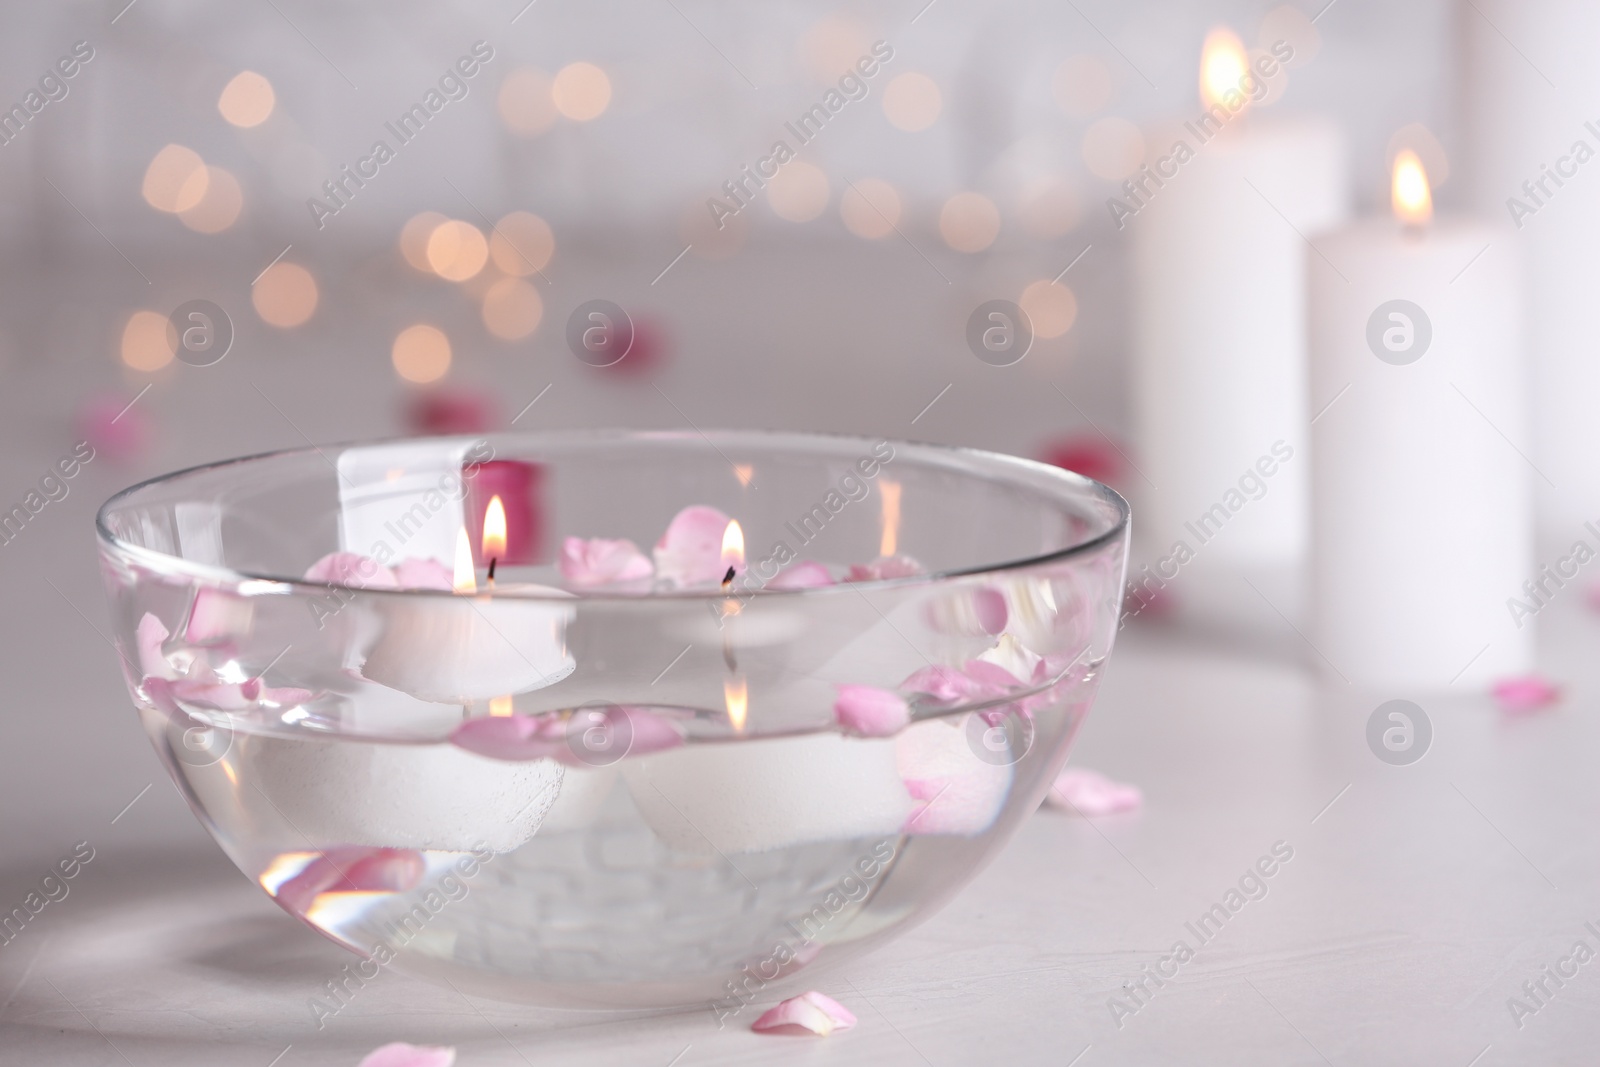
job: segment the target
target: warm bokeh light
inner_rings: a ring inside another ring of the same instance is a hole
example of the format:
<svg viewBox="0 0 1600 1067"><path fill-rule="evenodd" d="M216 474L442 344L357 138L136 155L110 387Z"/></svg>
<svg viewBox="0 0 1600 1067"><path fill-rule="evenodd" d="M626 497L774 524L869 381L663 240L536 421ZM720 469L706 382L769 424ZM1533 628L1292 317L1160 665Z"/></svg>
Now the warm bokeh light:
<svg viewBox="0 0 1600 1067"><path fill-rule="evenodd" d="M513 69L502 82L497 101L498 112L506 127L513 133L528 137L536 136L548 130L559 116L552 95L552 81L545 72L536 68L524 66Z"/></svg>
<svg viewBox="0 0 1600 1067"><path fill-rule="evenodd" d="M1240 83L1250 71L1246 51L1238 35L1228 28L1220 27L1209 32L1203 45L1200 72L1200 94L1203 106L1208 108L1215 104L1222 104L1229 95L1245 101L1240 110L1248 107L1248 98L1240 90Z"/></svg>
<svg viewBox="0 0 1600 1067"><path fill-rule="evenodd" d="M445 334L435 326L418 324L403 329L396 337L391 350L391 360L398 374L407 381L422 384L437 381L447 373L452 359L450 342Z"/></svg>
<svg viewBox="0 0 1600 1067"><path fill-rule="evenodd" d="M840 200L840 214L845 226L854 235L869 239L878 239L893 233L901 215L901 200L894 186L880 179L862 178L846 186Z"/></svg>
<svg viewBox="0 0 1600 1067"><path fill-rule="evenodd" d="M940 213L939 228L942 238L949 247L959 252L976 253L988 248L997 237L1001 223L1000 213L993 201L981 194L969 191L955 194L946 201Z"/></svg>
<svg viewBox="0 0 1600 1067"><path fill-rule="evenodd" d="M489 716L494 717L508 717L514 714L514 698L508 694L491 698L489 702Z"/></svg>
<svg viewBox="0 0 1600 1067"><path fill-rule="evenodd" d="M1134 174L1143 162L1145 151L1143 136L1138 126L1126 119L1112 116L1101 119L1087 127L1082 142L1082 153L1085 164L1094 175L1103 179L1117 181Z"/></svg>
<svg viewBox="0 0 1600 1067"><path fill-rule="evenodd" d="M1416 153L1408 149L1401 152L1395 157L1392 180L1392 204L1395 215L1400 221L1409 225L1420 226L1431 220L1433 212L1431 189L1425 168Z"/></svg>
<svg viewBox="0 0 1600 1067"><path fill-rule="evenodd" d="M1113 87L1110 69L1104 60L1095 55L1084 54L1070 57L1060 64L1053 75L1052 90L1058 106L1070 117L1087 118L1102 110L1110 103Z"/></svg>
<svg viewBox="0 0 1600 1067"><path fill-rule="evenodd" d="M265 121L275 108L275 92L269 80L259 73L247 70L241 72L228 82L219 97L218 108L223 118L231 124L243 128L255 127Z"/></svg>
<svg viewBox="0 0 1600 1067"><path fill-rule="evenodd" d="M489 237L489 253L496 267L504 273L515 276L526 276L544 268L549 263L555 249L555 241L550 226L539 216L527 211L514 211L501 218L495 225Z"/></svg>
<svg viewBox="0 0 1600 1067"><path fill-rule="evenodd" d="M310 319L319 302L319 290L314 277L307 268L292 262L280 261L267 269L251 288L252 303L258 315L268 324L282 328L296 327Z"/></svg>
<svg viewBox="0 0 1600 1067"><path fill-rule="evenodd" d="M399 241L400 250L407 263L417 270L426 273L434 273L427 257L429 239L436 228L449 220L447 216L433 211L424 211L410 218L402 228Z"/></svg>
<svg viewBox="0 0 1600 1067"><path fill-rule="evenodd" d="M475 276L482 270L488 259L488 244L481 231L469 223L459 220L448 220L435 227L429 235L426 246L426 259L432 270L441 277L453 281L465 281Z"/></svg>
<svg viewBox="0 0 1600 1067"><path fill-rule="evenodd" d="M840 15L830 15L818 20L803 35L797 45L798 57L811 76L820 83L830 84L852 69L861 57L871 53L872 38L867 28L855 20Z"/></svg>
<svg viewBox="0 0 1600 1067"><path fill-rule="evenodd" d="M767 194L770 207L779 217L792 222L805 222L817 218L826 210L830 195L830 188L827 176L821 169L807 162L796 160L784 165L768 183Z"/></svg>
<svg viewBox="0 0 1600 1067"><path fill-rule="evenodd" d="M482 298L481 311L482 321L490 334L504 340L519 340L534 333L542 318L542 300L533 285L520 278L500 278L490 286Z"/></svg>
<svg viewBox="0 0 1600 1067"><path fill-rule="evenodd" d="M243 208L243 193L239 182L231 172L219 167L207 167L206 191L196 204L179 212L180 219L186 227L197 232L211 234L227 230L238 218Z"/></svg>
<svg viewBox="0 0 1600 1067"><path fill-rule="evenodd" d="M894 77L885 88L882 104L884 113L892 125L904 131L913 132L924 130L935 122L942 110L942 95L936 82L926 75L916 72L905 72Z"/></svg>
<svg viewBox="0 0 1600 1067"><path fill-rule="evenodd" d="M611 98L612 90L609 78L599 66L585 62L575 62L564 67L557 73L551 87L551 96L557 110L565 117L577 121L587 121L598 117L606 110Z"/></svg>
<svg viewBox="0 0 1600 1067"><path fill-rule="evenodd" d="M134 370L150 372L159 370L173 360L174 351L169 334L169 319L155 311L141 310L130 315L122 333L120 353L123 363Z"/></svg>
<svg viewBox="0 0 1600 1067"><path fill-rule="evenodd" d="M171 213L178 213L194 207L205 197L209 183L209 172L202 158L191 149L177 144L168 144L154 156L145 173L141 190L145 201L158 210Z"/></svg>
<svg viewBox="0 0 1600 1067"><path fill-rule="evenodd" d="M1064 285L1046 279L1033 282L1025 288L1019 300L1019 305L1026 314L1032 325L1035 336L1047 339L1059 337L1067 333L1075 322L1078 310L1077 300L1072 290Z"/></svg>
<svg viewBox="0 0 1600 1067"><path fill-rule="evenodd" d="M1017 197L1018 220L1031 235L1045 239L1060 238L1075 229L1081 220L1081 203L1079 195L1070 183L1061 178L1043 178L1028 184Z"/></svg>

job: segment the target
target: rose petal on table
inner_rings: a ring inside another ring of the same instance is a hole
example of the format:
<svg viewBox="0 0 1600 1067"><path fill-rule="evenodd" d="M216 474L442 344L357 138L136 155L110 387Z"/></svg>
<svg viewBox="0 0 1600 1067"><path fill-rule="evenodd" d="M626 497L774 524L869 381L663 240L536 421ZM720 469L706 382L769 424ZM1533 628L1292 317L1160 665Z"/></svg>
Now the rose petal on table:
<svg viewBox="0 0 1600 1067"><path fill-rule="evenodd" d="M926 573L926 569L918 562L909 556L895 555L887 557L880 557L867 564L854 564L850 568L845 580L852 582L891 579L918 576Z"/></svg>
<svg viewBox="0 0 1600 1067"><path fill-rule="evenodd" d="M783 1001L760 1016L751 1026L755 1032L826 1035L853 1027L857 1021L856 1016L835 1000L817 991L809 991L800 995Z"/></svg>
<svg viewBox="0 0 1600 1067"><path fill-rule="evenodd" d="M826 566L817 561L798 561L782 570L772 579L766 583L766 588L777 590L790 590L825 587L837 584Z"/></svg>
<svg viewBox="0 0 1600 1067"><path fill-rule="evenodd" d="M567 724L557 716L515 713L508 716L492 716L470 718L458 725L450 736L450 741L458 747L488 758L512 762L570 757L572 752L567 740Z"/></svg>
<svg viewBox="0 0 1600 1067"><path fill-rule="evenodd" d="M368 1054L357 1067L452 1067L456 1059L456 1050L452 1047L415 1046L402 1042L396 1042L381 1047Z"/></svg>
<svg viewBox="0 0 1600 1067"><path fill-rule="evenodd" d="M567 537L563 542L558 565L561 574L568 583L583 588L650 578L654 572L654 565L631 540L617 539Z"/></svg>
<svg viewBox="0 0 1600 1067"><path fill-rule="evenodd" d="M136 628L136 646L141 672L148 678L173 679L175 675L162 650L163 644L171 634L154 614L146 612L141 618Z"/></svg>
<svg viewBox="0 0 1600 1067"><path fill-rule="evenodd" d="M430 558L408 558L396 564L391 571L398 589L425 589L453 591L453 571L437 560Z"/></svg>
<svg viewBox="0 0 1600 1067"><path fill-rule="evenodd" d="M881 737L894 735L909 723L909 707L905 699L896 692L868 685L842 684L837 686L838 694L833 710L836 723L847 732L866 737Z"/></svg>
<svg viewBox="0 0 1600 1067"><path fill-rule="evenodd" d="M1492 685L1491 694L1503 710L1512 713L1522 713L1542 709L1559 701L1562 691L1560 687L1538 674L1529 674L1499 680Z"/></svg>
<svg viewBox="0 0 1600 1067"><path fill-rule="evenodd" d="M305 572L304 581L326 583L361 588L397 588L398 583L393 572L387 567L368 557L353 552L334 552L320 558Z"/></svg>
<svg viewBox="0 0 1600 1067"><path fill-rule="evenodd" d="M1087 816L1095 816L1134 810L1142 804L1142 791L1136 786L1117 782L1097 772L1083 768L1067 767L1057 777L1046 797L1046 803Z"/></svg>
<svg viewBox="0 0 1600 1067"><path fill-rule="evenodd" d="M104 394L86 401L76 415L76 429L91 450L90 459L103 454L115 464L136 460L147 446L150 437L149 422L142 411L133 402L138 398Z"/></svg>
<svg viewBox="0 0 1600 1067"><path fill-rule="evenodd" d="M721 558L722 541L730 520L727 515L712 507L693 505L682 509L673 519L653 551L657 575L679 587L720 582L726 569Z"/></svg>

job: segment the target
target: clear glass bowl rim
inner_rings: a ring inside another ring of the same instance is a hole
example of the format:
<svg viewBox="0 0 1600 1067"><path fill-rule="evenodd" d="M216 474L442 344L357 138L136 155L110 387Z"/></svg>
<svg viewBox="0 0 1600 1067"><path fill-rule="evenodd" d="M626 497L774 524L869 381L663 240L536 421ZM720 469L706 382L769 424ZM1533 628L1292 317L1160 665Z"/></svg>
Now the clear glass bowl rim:
<svg viewBox="0 0 1600 1067"><path fill-rule="evenodd" d="M876 579L797 589L761 589L761 597L815 598L845 591L930 586L953 580L1031 569L1094 553L1123 538L1131 520L1130 504L1111 487L1068 470L1038 461L976 448L815 431L726 430L693 431L601 429L597 430L498 431L474 435L454 435L466 439L550 441L566 445L631 443L648 441L703 442L718 451L749 439L769 447L789 439L799 445L821 442L869 447L886 439L898 452L901 447L936 457L957 457L992 467L995 474L1014 473L1018 484L1040 489L1053 482L1061 488L1060 498L1088 495L1114 507L1117 518L1107 529L1076 543L1042 555L904 577ZM274 575L255 574L197 562L121 540L107 528L106 514L146 489L195 474L292 456L305 456L344 448L450 439L412 436L398 436L273 450L196 465L148 478L121 490L106 500L96 512L95 529L100 544L160 571L219 586L251 584L260 594L324 594L331 588L351 588L367 596L460 598L450 590L367 588ZM591 601L614 601L727 599L727 591L706 589L639 592L580 591L576 598ZM572 593L545 595L523 591L507 591L496 599L572 602Z"/></svg>

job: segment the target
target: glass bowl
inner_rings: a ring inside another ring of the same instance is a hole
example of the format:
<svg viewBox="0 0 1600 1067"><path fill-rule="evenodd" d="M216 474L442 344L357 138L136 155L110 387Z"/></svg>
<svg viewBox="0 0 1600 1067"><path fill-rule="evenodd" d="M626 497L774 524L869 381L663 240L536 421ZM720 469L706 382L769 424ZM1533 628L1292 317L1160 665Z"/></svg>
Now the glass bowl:
<svg viewBox="0 0 1600 1067"><path fill-rule="evenodd" d="M1092 701L1118 625L1129 524L1127 504L1110 489L1059 468L972 450L809 434L584 432L420 439L287 451L193 468L134 486L104 504L96 527L115 632L133 702L162 760L196 813L234 862L288 912L357 954L340 989L392 967L490 997L561 1007L708 1007L724 1020L795 977L853 957L927 918L974 876L1040 803Z"/></svg>

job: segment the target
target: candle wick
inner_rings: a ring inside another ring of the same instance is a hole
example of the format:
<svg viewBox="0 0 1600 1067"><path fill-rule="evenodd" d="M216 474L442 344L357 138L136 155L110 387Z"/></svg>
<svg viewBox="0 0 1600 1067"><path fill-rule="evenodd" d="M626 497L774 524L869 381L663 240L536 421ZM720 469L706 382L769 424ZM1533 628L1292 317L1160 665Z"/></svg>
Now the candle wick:
<svg viewBox="0 0 1600 1067"><path fill-rule="evenodd" d="M729 566L722 580L722 587L725 589L730 586L734 579L736 571L734 566Z"/></svg>
<svg viewBox="0 0 1600 1067"><path fill-rule="evenodd" d="M491 557L488 567L487 576L489 582L493 582L495 577L496 567L498 561L496 557Z"/></svg>

